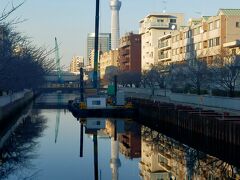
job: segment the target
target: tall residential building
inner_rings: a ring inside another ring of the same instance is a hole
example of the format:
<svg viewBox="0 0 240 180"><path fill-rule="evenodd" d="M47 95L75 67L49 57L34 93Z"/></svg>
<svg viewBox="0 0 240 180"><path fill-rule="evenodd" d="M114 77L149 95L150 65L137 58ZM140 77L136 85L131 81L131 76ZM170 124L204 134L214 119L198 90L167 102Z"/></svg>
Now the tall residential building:
<svg viewBox="0 0 240 180"><path fill-rule="evenodd" d="M100 78L103 79L105 74L111 73L106 71L111 71L111 69L112 69L116 70L118 66L118 62L119 52L118 50L111 50L111 51L103 53L100 57L99 63L100 65Z"/></svg>
<svg viewBox="0 0 240 180"><path fill-rule="evenodd" d="M237 51L239 46L240 32L240 9L220 9L216 16L204 16L198 19L190 19L188 26L183 27L177 31L164 37L159 38L159 61L163 62L172 63L180 62L186 60L190 61L197 57L207 61L210 64L215 57L219 54L222 48L229 48L238 53Z"/></svg>
<svg viewBox="0 0 240 180"><path fill-rule="evenodd" d="M84 58L81 56L73 56L70 66L70 72L77 73L79 73L81 67L84 67Z"/></svg>
<svg viewBox="0 0 240 180"><path fill-rule="evenodd" d="M95 54L94 49L93 49L90 51L88 63L89 68L94 69L94 52ZM98 61L99 63L99 58L101 53L102 52L98 51Z"/></svg>
<svg viewBox="0 0 240 180"><path fill-rule="evenodd" d="M168 35L165 35L159 38L158 45L158 62L160 62L166 65L170 64L171 63L173 62L171 61L172 55L172 49L171 47L172 43L171 39L172 35L170 34L166 34Z"/></svg>
<svg viewBox="0 0 240 180"><path fill-rule="evenodd" d="M110 50L111 48L111 34L109 33L99 33L99 45L98 43L99 51L102 52L106 52ZM88 33L87 42L87 57L86 62L87 60L86 64L89 64L89 59L91 51L92 50L94 49L95 35L95 33Z"/></svg>
<svg viewBox="0 0 240 180"><path fill-rule="evenodd" d="M126 72L126 71L137 72L141 72L141 35L130 32L130 33L125 34L120 40L119 53L119 66L120 70Z"/></svg>
<svg viewBox="0 0 240 180"><path fill-rule="evenodd" d="M142 70L148 70L151 66L152 65L158 62L158 38L167 34L169 34L178 29L183 23L184 25L184 14L180 13L168 13L170 14L162 13L159 14L154 13L147 15L145 18L140 21L140 28L139 32L141 35L141 54L142 52L141 58Z"/></svg>
<svg viewBox="0 0 240 180"><path fill-rule="evenodd" d="M121 7L121 2L118 0L110 0L111 16L111 33L112 37L111 41L112 49L114 50L118 48L119 46L120 33L119 22L119 11Z"/></svg>

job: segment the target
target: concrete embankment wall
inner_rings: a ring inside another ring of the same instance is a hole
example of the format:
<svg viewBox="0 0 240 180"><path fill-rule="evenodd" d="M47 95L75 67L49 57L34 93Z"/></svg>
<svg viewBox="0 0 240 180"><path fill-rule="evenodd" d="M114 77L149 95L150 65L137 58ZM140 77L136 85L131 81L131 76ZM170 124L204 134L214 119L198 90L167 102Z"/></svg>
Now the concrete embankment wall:
<svg viewBox="0 0 240 180"><path fill-rule="evenodd" d="M22 92L13 94L13 95L8 96L4 96L0 97L0 124L4 123L4 120L11 116L15 113L23 108L33 97L34 96L32 91L24 91Z"/></svg>
<svg viewBox="0 0 240 180"><path fill-rule="evenodd" d="M240 98L221 97L205 95L182 94L180 93L173 93L170 91L168 91L157 89L154 91L154 95L153 99L156 98L156 100L161 99L157 97L160 96L165 96L165 94L169 101L173 101L183 103L193 104L195 105L212 107L217 108L229 109L234 110L239 110L240 112ZM146 96L146 97L150 97L152 93L152 90L148 88L122 88L122 90L126 93L130 93L134 97L141 97L139 98Z"/></svg>

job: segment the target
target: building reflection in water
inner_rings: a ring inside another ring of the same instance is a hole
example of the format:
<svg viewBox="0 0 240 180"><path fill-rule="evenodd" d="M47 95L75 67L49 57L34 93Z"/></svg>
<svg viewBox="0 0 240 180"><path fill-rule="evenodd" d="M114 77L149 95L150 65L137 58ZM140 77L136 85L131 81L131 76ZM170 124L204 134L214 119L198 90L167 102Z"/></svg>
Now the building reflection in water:
<svg viewBox="0 0 240 180"><path fill-rule="evenodd" d="M154 131L147 127L143 126L141 131L142 135L141 143L142 149L142 155L140 163L139 162L140 175L144 180L175 179L191 180L192 179L240 179L240 170L233 166L216 158L189 147L174 140L156 131Z"/></svg>
<svg viewBox="0 0 240 180"><path fill-rule="evenodd" d="M122 154L126 156L124 157L131 159L136 158L140 158L141 156L141 126L131 121L125 121L125 126L124 133L118 135L120 152Z"/></svg>
<svg viewBox="0 0 240 180"><path fill-rule="evenodd" d="M85 121L85 134L92 135L93 137L93 146L94 164L94 179L97 180L99 179L99 175L98 160L98 131L105 129L105 125L106 121L105 119L89 118ZM83 129L81 128L80 146L80 157L84 156L83 155L82 153L83 149L82 132ZM83 120L81 120L80 123L83 123Z"/></svg>

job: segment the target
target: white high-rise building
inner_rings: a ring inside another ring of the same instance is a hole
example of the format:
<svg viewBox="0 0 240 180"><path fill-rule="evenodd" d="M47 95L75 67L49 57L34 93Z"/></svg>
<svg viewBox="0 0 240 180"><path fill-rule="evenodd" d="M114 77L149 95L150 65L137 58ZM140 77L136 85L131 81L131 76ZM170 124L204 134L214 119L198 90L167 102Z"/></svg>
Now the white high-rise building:
<svg viewBox="0 0 240 180"><path fill-rule="evenodd" d="M118 48L119 46L120 33L119 22L119 11L121 7L121 2L118 0L110 0L110 6L112 14L111 19L111 49L114 50Z"/></svg>
<svg viewBox="0 0 240 180"><path fill-rule="evenodd" d="M141 34L141 67L142 71L150 69L152 65L158 63L158 39L163 36L170 34L171 34L181 26L184 24L184 14L180 13L152 13L148 15L145 18L140 21L140 25L139 34Z"/></svg>
<svg viewBox="0 0 240 180"><path fill-rule="evenodd" d="M103 53L105 52L109 52L107 51L111 50L111 34L109 33L99 33L98 44L98 48L99 52ZM95 33L88 33L87 40L87 55L85 64L88 65L89 65L90 62L89 61L91 57L92 50L94 50L95 37Z"/></svg>

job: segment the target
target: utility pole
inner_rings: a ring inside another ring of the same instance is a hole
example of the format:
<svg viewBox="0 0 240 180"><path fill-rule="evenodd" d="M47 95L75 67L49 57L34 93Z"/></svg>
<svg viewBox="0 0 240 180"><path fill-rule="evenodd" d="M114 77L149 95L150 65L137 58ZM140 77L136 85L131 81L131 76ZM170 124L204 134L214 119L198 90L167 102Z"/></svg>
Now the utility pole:
<svg viewBox="0 0 240 180"><path fill-rule="evenodd" d="M98 47L99 31L99 6L100 0L96 0L96 7L95 24L95 37L94 54L94 64L93 81L93 88L98 88Z"/></svg>
<svg viewBox="0 0 240 180"><path fill-rule="evenodd" d="M84 83L83 76L84 72L83 74L83 69L81 66L80 71L80 96L81 102L84 102Z"/></svg>

